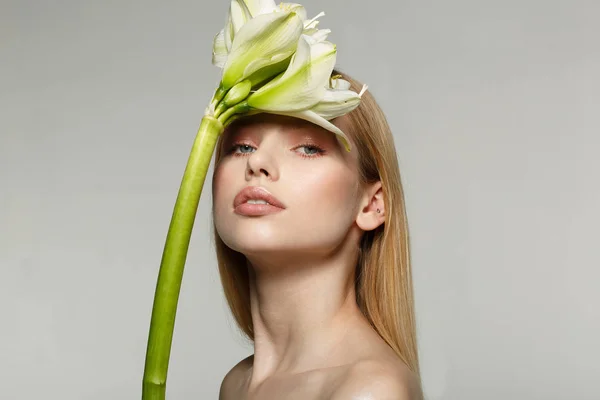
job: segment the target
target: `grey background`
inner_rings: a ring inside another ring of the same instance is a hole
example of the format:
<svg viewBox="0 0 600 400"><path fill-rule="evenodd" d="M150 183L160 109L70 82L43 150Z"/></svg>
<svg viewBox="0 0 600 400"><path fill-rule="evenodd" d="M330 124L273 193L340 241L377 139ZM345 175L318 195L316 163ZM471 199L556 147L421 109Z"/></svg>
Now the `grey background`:
<svg viewBox="0 0 600 400"><path fill-rule="evenodd" d="M430 400L599 399L600 316L599 311L600 138L599 1L327 1L305 0L310 17L324 10L321 26L332 29L331 41L338 44L338 66L368 84L387 114L396 139L410 220L423 381ZM139 399L152 299L162 248L184 165L203 112L219 79L219 70L210 64L212 37L222 28L227 10L226 1L0 1L0 385L3 399ZM204 187L181 294L167 387L169 399L215 399L224 373L253 350L234 329L223 299L210 237L210 185Z"/></svg>

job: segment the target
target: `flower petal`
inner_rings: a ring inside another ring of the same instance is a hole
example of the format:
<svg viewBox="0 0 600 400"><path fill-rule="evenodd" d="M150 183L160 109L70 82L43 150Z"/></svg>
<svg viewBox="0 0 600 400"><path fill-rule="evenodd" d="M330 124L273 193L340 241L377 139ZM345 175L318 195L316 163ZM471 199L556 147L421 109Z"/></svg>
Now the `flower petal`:
<svg viewBox="0 0 600 400"><path fill-rule="evenodd" d="M325 41L327 37L331 31L330 29L319 29L321 30L314 28L307 30L305 29L303 33L307 36L307 40L311 45L320 42Z"/></svg>
<svg viewBox="0 0 600 400"><path fill-rule="evenodd" d="M286 3L283 2L279 3L279 8L285 11L292 11L298 14L298 15L304 22L307 18L307 14L305 8L301 4L293 3Z"/></svg>
<svg viewBox="0 0 600 400"><path fill-rule="evenodd" d="M243 1L239 0L232 0L230 4L230 8L229 12L231 16L232 23L234 35L238 32L241 27L249 20L253 17Z"/></svg>
<svg viewBox="0 0 600 400"><path fill-rule="evenodd" d="M340 141L347 151L351 151L351 145L345 133L339 128L335 125L320 116L314 112L309 110L304 110L302 111L269 111L269 113L288 116L294 117L305 120L309 121L335 134L338 141ZM257 112L251 112L254 114Z"/></svg>
<svg viewBox="0 0 600 400"><path fill-rule="evenodd" d="M227 59L228 55L227 46L226 48L224 29L223 29L214 37L213 46L212 64L220 68L223 68Z"/></svg>
<svg viewBox="0 0 600 400"><path fill-rule="evenodd" d="M309 108L318 103L322 98L326 89L326 85L334 67L336 59L336 48L334 44L325 41L309 45L306 36L302 35L298 41L298 46L287 70L281 75L275 78L248 97L248 103L251 107L268 111L297 111Z"/></svg>
<svg viewBox="0 0 600 400"><path fill-rule="evenodd" d="M228 20L224 29L224 38L226 47L228 52L232 51L231 50L234 36L234 31L231 13L228 13Z"/></svg>
<svg viewBox="0 0 600 400"><path fill-rule="evenodd" d="M253 17L263 14L271 13L277 9L277 5L276 5L274 0L241 0L243 1Z"/></svg>
<svg viewBox="0 0 600 400"><path fill-rule="evenodd" d="M331 79L331 88L334 89L345 90L349 90L351 86L350 82L347 81L341 78L335 78Z"/></svg>
<svg viewBox="0 0 600 400"><path fill-rule="evenodd" d="M295 51L302 28L302 21L295 13L285 12L276 12L257 16L248 21L236 34L223 72L222 83L224 88L228 89L262 68L278 62L287 57Z"/></svg>
<svg viewBox="0 0 600 400"><path fill-rule="evenodd" d="M348 113L357 107L360 103L360 95L352 90L327 89L323 98L318 104L317 104L309 109L329 121L334 118Z"/></svg>
<svg viewBox="0 0 600 400"><path fill-rule="evenodd" d="M256 72L249 74L247 79L251 81L253 87L255 87L268 79L270 79L284 72L288 67L294 52L290 52L286 53L282 53L272 57L269 61L262 59L253 60L246 68L249 69L254 69ZM268 64L269 65L260 68L256 71L256 63Z"/></svg>

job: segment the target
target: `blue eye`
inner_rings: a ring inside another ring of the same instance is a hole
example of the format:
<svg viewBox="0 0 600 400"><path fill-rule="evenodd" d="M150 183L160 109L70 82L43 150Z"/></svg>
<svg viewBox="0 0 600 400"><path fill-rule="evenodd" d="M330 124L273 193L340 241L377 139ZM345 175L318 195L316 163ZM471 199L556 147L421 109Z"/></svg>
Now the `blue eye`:
<svg viewBox="0 0 600 400"><path fill-rule="evenodd" d="M318 155L324 153L324 150L316 146L312 145L303 145L298 147L299 148L304 148L314 150L316 151L309 154L307 154L305 155L311 156ZM304 153L303 156L305 156Z"/></svg>
<svg viewBox="0 0 600 400"><path fill-rule="evenodd" d="M301 144L293 149L304 148L308 149L308 153L304 152L300 153L300 156L306 158L317 158L323 155L326 151L320 147L314 144ZM252 152L243 150L254 149L254 146L244 143L235 143L230 149L229 153L239 157L247 154L251 154ZM239 148L239 152L237 151Z"/></svg>
<svg viewBox="0 0 600 400"><path fill-rule="evenodd" d="M242 144L234 146L234 150L235 148L239 148L240 150L245 149L251 149L252 147L252 146L245 144ZM244 154L243 150L242 153L243 154Z"/></svg>

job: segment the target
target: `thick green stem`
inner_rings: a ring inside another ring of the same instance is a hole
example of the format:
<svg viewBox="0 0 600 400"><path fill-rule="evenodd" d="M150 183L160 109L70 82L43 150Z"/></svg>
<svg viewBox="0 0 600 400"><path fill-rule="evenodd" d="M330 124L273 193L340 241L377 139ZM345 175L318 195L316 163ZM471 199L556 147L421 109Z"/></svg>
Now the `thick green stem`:
<svg viewBox="0 0 600 400"><path fill-rule="evenodd" d="M223 124L212 116L204 116L190 154L176 201L163 252L155 294L149 333L143 381L142 400L165 400L167 374L177 306L187 253L199 200L218 136L223 132L224 128Z"/></svg>

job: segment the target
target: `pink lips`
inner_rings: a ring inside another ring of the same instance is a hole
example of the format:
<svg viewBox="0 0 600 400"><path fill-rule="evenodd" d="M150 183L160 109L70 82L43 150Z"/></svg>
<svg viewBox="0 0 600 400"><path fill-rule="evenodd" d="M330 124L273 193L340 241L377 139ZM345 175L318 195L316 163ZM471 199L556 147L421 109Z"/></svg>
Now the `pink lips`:
<svg viewBox="0 0 600 400"><path fill-rule="evenodd" d="M270 214L282 211L285 207L277 198L272 195L264 188L257 186L248 186L241 190L236 196L233 203L234 211L238 214L250 216L254 216ZM249 200L264 200L269 204L250 204L246 202Z"/></svg>

